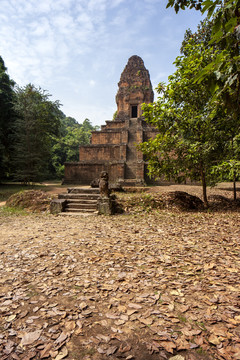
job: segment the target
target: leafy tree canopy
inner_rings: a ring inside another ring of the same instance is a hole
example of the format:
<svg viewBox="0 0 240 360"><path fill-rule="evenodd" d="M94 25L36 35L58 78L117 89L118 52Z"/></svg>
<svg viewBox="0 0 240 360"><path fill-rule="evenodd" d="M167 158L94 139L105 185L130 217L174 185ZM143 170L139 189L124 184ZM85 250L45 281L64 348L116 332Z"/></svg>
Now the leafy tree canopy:
<svg viewBox="0 0 240 360"><path fill-rule="evenodd" d="M100 127L92 125L89 119L85 119L82 124L79 124L74 118L66 117L63 113L63 117L61 119L61 125L60 136L56 137L53 137L52 156L52 164L55 173L58 178L62 178L64 171L64 162L75 162L79 160L79 145L86 145L90 143L90 139L92 131L96 131Z"/></svg>
<svg viewBox="0 0 240 360"><path fill-rule="evenodd" d="M144 114L147 121L158 127L159 133L156 137L140 145L140 147L149 162L148 165L150 176L158 177L165 176L166 179L173 179L178 182L182 182L187 179L196 180L201 180L203 189L203 198L207 207L207 199L206 186L214 184L217 181L212 169L221 158L221 153L222 138L224 133L221 121L219 121L218 110L211 102L211 85L213 81L214 74L211 74L200 83L195 82L194 77L195 73L200 71L213 61L218 53L211 48L206 48L203 43L194 40L196 39L190 36L183 45L183 55L177 58L175 62L176 68L176 72L170 76L168 85L160 83L158 87L159 98L155 103L143 106Z"/></svg>
<svg viewBox="0 0 240 360"><path fill-rule="evenodd" d="M51 137L58 134L59 130L61 113L59 110L60 105L58 101L54 102L50 100L50 95L45 91L40 88L36 88L33 84L29 84L24 87L18 87L16 91L16 95L15 110L17 114L17 119L15 123L13 136L12 136L14 152L14 165L15 169L14 174L15 179L26 183L38 181L42 180L49 175L49 164L51 160Z"/></svg>
<svg viewBox="0 0 240 360"><path fill-rule="evenodd" d="M225 160L215 167L215 173L219 173L219 179L227 178L235 183L235 179L239 176L240 171L239 162L239 153L238 149L239 145L240 99L240 55L239 51L240 33L240 4L239 0L206 0L202 1L186 0L169 0L167 7L174 6L176 11L183 10L187 7L199 10L203 13L207 14L207 18L211 20L210 27L210 38L203 37L205 47L217 50L217 56L203 68L195 74L195 82L199 83L204 82L206 78L212 77L211 92L212 90L212 105L222 109L223 118L222 125L225 130L226 140L224 148ZM201 42L202 35L198 31L197 36ZM234 198L237 194L234 190ZM188 38L192 34L187 34Z"/></svg>
<svg viewBox="0 0 240 360"><path fill-rule="evenodd" d="M14 82L12 81L7 73L7 68L6 68L3 60L0 55L0 180L8 175L9 171L10 147L10 139L9 139L14 121L14 113L13 109L14 97Z"/></svg>

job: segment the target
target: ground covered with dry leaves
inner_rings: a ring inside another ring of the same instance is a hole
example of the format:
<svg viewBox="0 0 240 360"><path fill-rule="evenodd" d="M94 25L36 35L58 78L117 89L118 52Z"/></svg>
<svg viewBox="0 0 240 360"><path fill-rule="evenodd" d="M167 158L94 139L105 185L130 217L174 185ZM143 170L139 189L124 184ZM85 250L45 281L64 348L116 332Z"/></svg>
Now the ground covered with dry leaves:
<svg viewBox="0 0 240 360"><path fill-rule="evenodd" d="M111 359L159 360L166 359L182 360L209 359L240 359L240 226L240 212L172 212L165 210L149 214L121 215L112 217L96 216L56 216L43 214L0 216L0 313L0 359L49 359L90 360Z"/></svg>

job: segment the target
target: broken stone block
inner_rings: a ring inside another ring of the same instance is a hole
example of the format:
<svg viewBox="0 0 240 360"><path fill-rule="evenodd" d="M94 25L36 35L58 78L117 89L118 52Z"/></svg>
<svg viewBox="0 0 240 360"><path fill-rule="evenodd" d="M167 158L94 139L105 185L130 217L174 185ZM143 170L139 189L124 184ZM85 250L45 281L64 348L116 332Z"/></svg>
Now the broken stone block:
<svg viewBox="0 0 240 360"><path fill-rule="evenodd" d="M65 208L66 204L66 200L64 199L55 199L51 201L50 206L50 213L53 214L57 214L63 212Z"/></svg>

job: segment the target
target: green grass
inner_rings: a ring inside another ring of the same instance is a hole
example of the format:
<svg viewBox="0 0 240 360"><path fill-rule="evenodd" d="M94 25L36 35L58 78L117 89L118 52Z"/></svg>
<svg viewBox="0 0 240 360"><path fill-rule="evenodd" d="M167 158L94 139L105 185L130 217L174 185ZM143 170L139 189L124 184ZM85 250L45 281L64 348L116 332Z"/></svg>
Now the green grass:
<svg viewBox="0 0 240 360"><path fill-rule="evenodd" d="M183 315L182 314L178 314L178 318L182 323L186 323L187 322L187 318Z"/></svg>
<svg viewBox="0 0 240 360"><path fill-rule="evenodd" d="M0 216L13 216L11 215L24 216L29 215L29 213L23 209L15 207L14 208L5 206L1 206L3 207L0 207Z"/></svg>

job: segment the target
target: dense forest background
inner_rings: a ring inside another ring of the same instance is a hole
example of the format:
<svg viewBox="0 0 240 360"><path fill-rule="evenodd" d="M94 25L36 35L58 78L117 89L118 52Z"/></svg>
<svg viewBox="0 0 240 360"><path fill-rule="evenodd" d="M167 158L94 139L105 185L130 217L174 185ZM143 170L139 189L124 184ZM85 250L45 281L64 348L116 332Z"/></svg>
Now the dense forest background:
<svg viewBox="0 0 240 360"><path fill-rule="evenodd" d="M2 58L0 56L0 181L19 181L24 183L37 182L48 179L62 179L64 170L64 162L73 161L78 161L79 145L84 145L90 142L91 131L98 129L98 126L93 126L89 119L85 119L81 125L74 118L66 116L60 109L60 105L59 101L51 101L51 95L45 91L30 84L22 88L17 86L7 73L7 69Z"/></svg>

